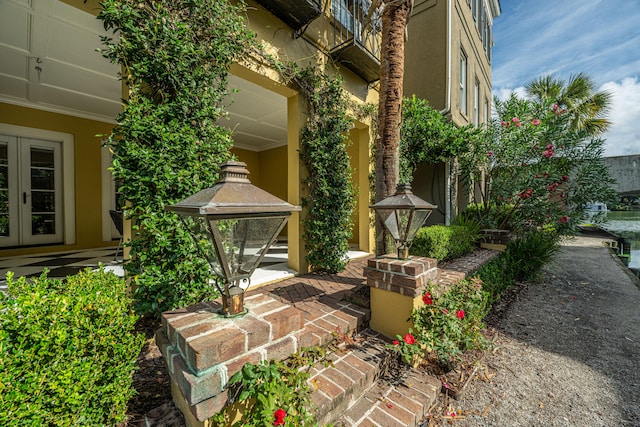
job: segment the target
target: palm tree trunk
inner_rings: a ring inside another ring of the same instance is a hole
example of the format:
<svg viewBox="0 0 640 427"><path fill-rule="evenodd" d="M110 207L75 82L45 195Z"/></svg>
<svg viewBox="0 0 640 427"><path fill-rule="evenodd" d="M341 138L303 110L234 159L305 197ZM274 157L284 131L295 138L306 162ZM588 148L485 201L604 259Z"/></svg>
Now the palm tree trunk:
<svg viewBox="0 0 640 427"><path fill-rule="evenodd" d="M412 8L413 0L386 0L382 16L382 36L380 82L380 96L378 114L378 132L376 140L376 202L394 194L398 182L399 168L399 150L403 89L405 38L405 30ZM386 244L386 230L378 218L376 224L376 255L382 255L393 251Z"/></svg>

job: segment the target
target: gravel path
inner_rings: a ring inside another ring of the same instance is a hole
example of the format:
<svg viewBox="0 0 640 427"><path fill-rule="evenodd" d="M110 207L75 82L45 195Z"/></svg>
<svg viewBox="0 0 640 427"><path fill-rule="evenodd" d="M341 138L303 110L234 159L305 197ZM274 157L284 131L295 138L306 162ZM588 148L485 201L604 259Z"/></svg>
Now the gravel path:
<svg viewBox="0 0 640 427"><path fill-rule="evenodd" d="M486 356L482 363L487 367L482 378L472 381L462 399L449 402L458 415L455 426L640 426L640 283L602 244L602 239L579 237L565 242L556 259L546 267L541 283L526 283L496 327L495 350Z"/></svg>

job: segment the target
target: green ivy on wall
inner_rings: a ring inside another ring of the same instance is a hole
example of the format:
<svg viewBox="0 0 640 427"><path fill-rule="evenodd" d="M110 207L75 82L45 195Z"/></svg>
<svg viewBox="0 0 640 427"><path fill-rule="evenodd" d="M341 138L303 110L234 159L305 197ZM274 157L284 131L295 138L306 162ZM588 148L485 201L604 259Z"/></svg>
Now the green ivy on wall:
<svg viewBox="0 0 640 427"><path fill-rule="evenodd" d="M331 77L311 67L296 73L295 79L305 91L309 105L309 116L301 135L301 158L309 173L306 183L309 189L308 196L303 198L303 206L307 208L307 213L304 219L304 234L305 244L308 254L306 258L312 268L332 273L343 271L347 263L348 241L352 235L352 214L355 208L355 192L352 180L352 171L347 150L349 145L348 134L352 122L348 115L349 103L342 87L342 80L337 77Z"/></svg>
<svg viewBox="0 0 640 427"><path fill-rule="evenodd" d="M112 173L120 184L118 189L126 203L125 216L132 220L134 237L130 243L130 261L125 264L126 273L135 292L135 309L142 314L158 314L163 311L189 305L213 296L214 288L207 283L210 273L208 263L197 255L191 238L175 214L163 211L165 207L215 183L219 164L229 159L232 142L229 131L215 123L223 115L222 102L227 93L227 75L231 63L237 60L254 38L243 19L244 3L232 5L225 1L191 0L185 3L166 0L143 2L128 0L104 0L98 18L103 21L105 29L113 30L118 39L103 38L103 56L122 66L122 78L129 93L108 144L113 154Z"/></svg>

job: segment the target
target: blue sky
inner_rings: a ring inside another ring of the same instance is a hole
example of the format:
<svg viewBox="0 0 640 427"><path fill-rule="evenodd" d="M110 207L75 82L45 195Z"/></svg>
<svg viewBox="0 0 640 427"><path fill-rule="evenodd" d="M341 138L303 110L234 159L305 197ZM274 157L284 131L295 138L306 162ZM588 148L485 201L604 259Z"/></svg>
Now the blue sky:
<svg viewBox="0 0 640 427"><path fill-rule="evenodd" d="M502 99L513 91L523 94L525 85L530 81L547 74L552 74L567 81L574 73L585 72L593 78L599 90L607 90L613 93L613 104L608 116L613 125L605 135L605 156L640 154L640 0L501 0L501 15L494 20L493 28L495 45L493 51L492 69L493 93Z"/></svg>

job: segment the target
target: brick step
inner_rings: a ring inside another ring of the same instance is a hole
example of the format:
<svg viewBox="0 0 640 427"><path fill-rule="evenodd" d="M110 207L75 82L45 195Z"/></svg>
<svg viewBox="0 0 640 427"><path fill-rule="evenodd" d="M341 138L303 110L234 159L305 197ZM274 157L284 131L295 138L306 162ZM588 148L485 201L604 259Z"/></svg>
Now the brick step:
<svg viewBox="0 0 640 427"><path fill-rule="evenodd" d="M316 418L321 426L331 423L336 426L416 426L422 419L436 398L441 386L439 380L403 365L400 369L396 369L397 376L391 385L384 375L395 363L395 356L385 349L386 341L377 333L369 329L362 332L356 341L363 344L352 345L331 355L333 366L325 367L319 364L315 367L310 383L315 390L311 398L318 408Z"/></svg>
<svg viewBox="0 0 640 427"><path fill-rule="evenodd" d="M362 329L369 319L369 310L327 295L303 298L290 305L286 299L270 294L256 293L245 297L246 315L229 319L219 315L220 301L201 303L184 309L162 313L162 328L156 332L156 342L166 361L172 382L172 393L174 400L185 415L187 426L203 425L204 421L225 407L227 403L227 380L247 363L257 363L271 359L282 360L304 347L327 345L338 336ZM324 381L324 377L318 377L319 382Z"/></svg>
<svg viewBox="0 0 640 427"><path fill-rule="evenodd" d="M334 427L363 427L374 426L397 427L413 427L421 425L429 409L434 404L441 387L439 380L414 369L407 369L400 379L396 380L392 383L385 379L380 379L361 397L357 400L339 417L333 420Z"/></svg>

